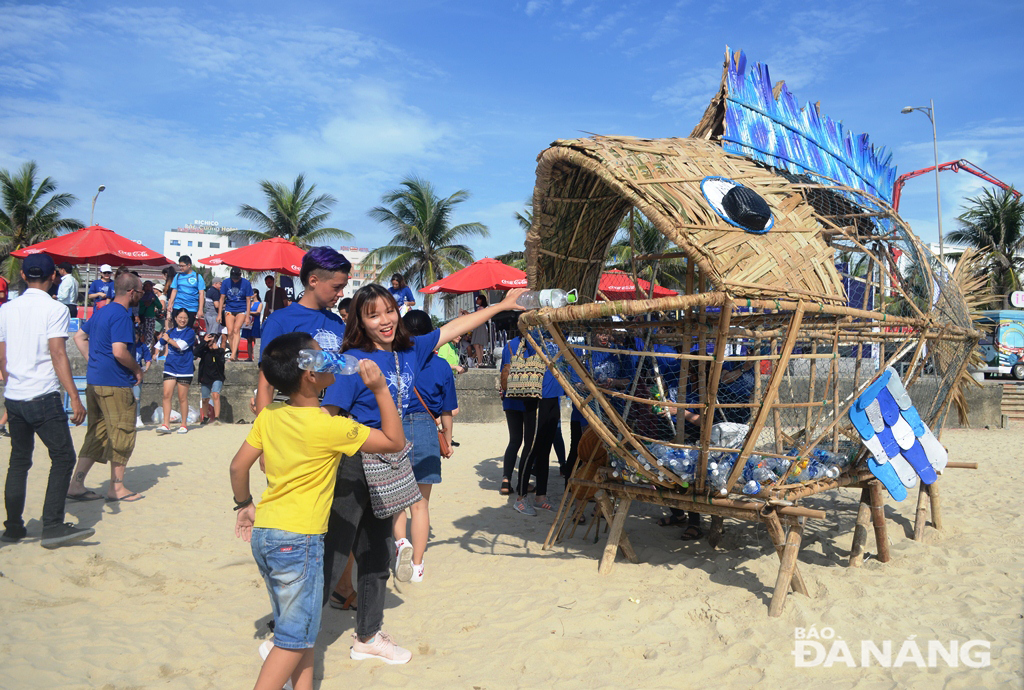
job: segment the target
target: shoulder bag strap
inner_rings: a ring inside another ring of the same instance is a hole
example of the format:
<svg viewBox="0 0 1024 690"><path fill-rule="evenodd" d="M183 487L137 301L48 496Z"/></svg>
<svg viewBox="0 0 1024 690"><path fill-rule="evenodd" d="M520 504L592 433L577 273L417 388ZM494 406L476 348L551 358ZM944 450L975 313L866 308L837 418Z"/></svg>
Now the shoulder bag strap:
<svg viewBox="0 0 1024 690"><path fill-rule="evenodd" d="M438 423L438 418L434 416L427 406L417 388L414 385L414 392L419 400L424 409L432 419L436 426Z"/></svg>

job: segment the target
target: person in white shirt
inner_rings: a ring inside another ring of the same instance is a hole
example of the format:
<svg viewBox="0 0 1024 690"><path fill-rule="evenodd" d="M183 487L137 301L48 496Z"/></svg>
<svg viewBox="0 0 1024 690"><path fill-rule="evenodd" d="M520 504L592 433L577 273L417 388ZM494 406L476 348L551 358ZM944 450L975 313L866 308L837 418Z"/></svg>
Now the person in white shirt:
<svg viewBox="0 0 1024 690"><path fill-rule="evenodd" d="M73 268L71 263L63 262L57 265L58 272L61 277L57 294L57 301L67 306L69 312L70 318L77 318L78 307L77 307L79 284L73 275Z"/></svg>
<svg viewBox="0 0 1024 690"><path fill-rule="evenodd" d="M74 382L66 349L70 316L66 307L53 300L48 293L54 279L55 265L47 254L34 254L24 259L21 274L28 287L23 294L0 308L0 370L6 382L4 394L10 429L11 452L5 487L5 503L7 514L1 541L16 542L28 535L22 517L25 504L28 471L31 466L35 434L39 435L49 452L51 464L43 508L42 546L52 548L90 537L96 530L64 523L66 499L93 500L100 498L99 494L70 496L68 492L76 457L60 392L61 385L70 395L73 423L80 424L86 415Z"/></svg>

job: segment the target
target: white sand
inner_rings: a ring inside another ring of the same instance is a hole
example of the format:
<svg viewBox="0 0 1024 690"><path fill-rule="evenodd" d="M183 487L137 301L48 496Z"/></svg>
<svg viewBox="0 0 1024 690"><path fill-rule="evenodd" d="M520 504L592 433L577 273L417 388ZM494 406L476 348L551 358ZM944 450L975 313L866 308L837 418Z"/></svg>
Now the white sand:
<svg viewBox="0 0 1024 690"><path fill-rule="evenodd" d="M690 687L717 682L719 687L779 686L804 687L1018 688L1024 682L1022 584L1021 462L1024 431L949 431L943 436L953 459L979 461L981 470L949 470L943 480L944 530L929 529L924 544L910 541L915 500L887 506L893 560L883 565L870 556L859 570L846 567L859 492L849 490L812 498L805 503L829 511L826 520L809 522L799 565L815 598L790 595L783 616L771 620L766 613L779 562L762 527L729 520L722 549L678 540L679 528L658 528L650 519L661 510L637 503L626 527L642 563L618 562L610 576L598 576L596 562L604 545L578 534L547 553L539 548L554 515L519 516L496 491L506 434L502 424L455 426L461 447L444 468L444 483L433 492L433 535L423 584L390 585L384 627L416 655L404 668L348 660L353 613L326 610L316 669L324 687L495 688L522 687ZM239 688L251 686L260 667L257 646L266 633L270 607L246 544L234 538L227 464L249 426L196 429L185 437L141 433L126 485L147 495L135 504L69 503L69 519L97 528L93 541L49 552L38 545L40 511L49 458L38 448L29 481L29 540L0 548L0 688ZM861 640L893 643L892 660L911 635L926 654L928 641L989 641L992 664L984 668L951 667L940 658L938 668L859 666ZM794 668L795 628L832 628L851 648L859 667ZM95 467L88 486L106 491L105 467ZM0 470L6 471L9 441L1 439ZM75 429L77 447L85 430Z"/></svg>

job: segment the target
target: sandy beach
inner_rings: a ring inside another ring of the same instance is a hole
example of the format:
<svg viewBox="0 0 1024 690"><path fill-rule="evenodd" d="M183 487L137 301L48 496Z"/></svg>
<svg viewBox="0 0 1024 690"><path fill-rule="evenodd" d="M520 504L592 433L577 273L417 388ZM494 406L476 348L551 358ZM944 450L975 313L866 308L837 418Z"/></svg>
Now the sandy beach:
<svg viewBox="0 0 1024 690"><path fill-rule="evenodd" d="M812 498L805 504L828 511L825 521L809 521L799 564L814 598L790 595L782 616L771 620L766 613L779 562L762 527L729 520L721 548L679 540L680 529L655 526L660 508L635 503L626 528L642 562L636 566L620 559L608 577L596 572L603 542L578 534L546 552L540 548L554 515L520 516L497 491L506 436L504 424L456 424L455 437L461 443L432 499L433 532L423 584L390 583L384 627L415 654L410 664L396 667L348 659L354 614L327 609L318 643L318 687L501 688L600 688L806 686L893 688L1003 688L1024 684L1024 588L1021 573L1024 551L1019 488L1024 480L1020 457L1024 430L954 430L943 434L953 460L980 462L980 470L948 470L943 480L944 530L928 529L924 543L911 541L915 500L886 505L893 559L885 565L875 560L873 536L863 568L846 568L859 491L845 490ZM227 464L249 428L248 424L196 429L186 436L157 437L150 428L140 433L125 485L147 495L134 504L68 503L69 520L97 528L93 540L49 552L39 547L40 513L49 457L37 446L26 511L29 539L0 547L0 688L250 688L261 664L256 649L268 632L269 604L247 545L234 537ZM798 668L794 654L798 635L811 629L843 639L852 653L853 669L823 640L833 662ZM973 640L970 665L942 660L928 669L927 641L964 645ZM864 640L892 645L891 665L860 665ZM895 668L899 650L909 638L918 642L926 668L909 659ZM107 469L99 465L90 476L89 488L106 491ZM0 470L6 473L10 440L0 438ZM77 448L85 429L74 429Z"/></svg>

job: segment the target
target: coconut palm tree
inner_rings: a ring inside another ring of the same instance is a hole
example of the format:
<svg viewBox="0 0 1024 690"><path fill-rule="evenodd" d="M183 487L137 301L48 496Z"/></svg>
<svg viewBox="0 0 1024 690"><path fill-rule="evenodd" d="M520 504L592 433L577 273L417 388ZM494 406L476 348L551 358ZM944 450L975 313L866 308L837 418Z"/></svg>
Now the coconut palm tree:
<svg viewBox="0 0 1024 690"><path fill-rule="evenodd" d="M987 265L993 293L1006 299L1011 292L1021 288L1020 272L1024 269L1024 204L1012 189L996 191L985 189L980 196L967 199L969 203L958 217L959 228L945 235L947 241L966 245L980 250ZM955 253L949 255L955 258Z"/></svg>
<svg viewBox="0 0 1024 690"><path fill-rule="evenodd" d="M307 188L304 174L299 174L291 187L261 179L259 185L265 197L267 208L266 212L247 204L240 205L237 215L250 221L261 230L239 230L236 234L251 241L256 242L275 237L284 238L303 248L327 243L332 240L351 240L355 237L349 232L337 228L323 227L329 217L331 208L338 200L330 194L315 195L316 185L311 183Z"/></svg>
<svg viewBox="0 0 1024 690"><path fill-rule="evenodd" d="M513 250L494 257L497 260L508 265L522 270L526 269L525 250ZM517 221L524 234L529 231L533 221L533 212L532 199L527 200L523 212L516 212L514 217Z"/></svg>
<svg viewBox="0 0 1024 690"><path fill-rule="evenodd" d="M634 255L659 254L681 251L671 240L658 230L650 220L636 211L624 215L619 227L619 236L609 249L607 268L622 270L632 275ZM686 266L684 260L671 258L649 260L641 260L637 266L638 277L650 281L653 275L655 284L678 290L685 289ZM630 242L630 231L634 234ZM658 270L654 271L656 265Z"/></svg>
<svg viewBox="0 0 1024 690"><path fill-rule="evenodd" d="M382 265L376 277L380 281L395 273L403 273L408 281L427 285L466 266L474 260L473 250L459 241L472 236L488 237L490 233L485 225L475 222L451 226L450 222L455 206L469 198L469 191L460 190L445 198L437 197L430 183L417 177L409 177L402 181L400 188L384 194L381 199L385 205L374 208L367 213L373 219L388 226L393 236L390 242L369 252L363 262L363 266ZM429 311L432 300L431 294L424 297L425 309Z"/></svg>
<svg viewBox="0 0 1024 690"><path fill-rule="evenodd" d="M14 175L5 169L0 170L0 194L4 206L0 211L0 271L9 280L17 279L21 262L9 254L13 251L52 238L61 233L82 228L83 224L74 218L61 218L61 212L72 206L77 200L73 194L56 194L57 182L47 177L36 183L38 168L34 161L26 162Z"/></svg>

